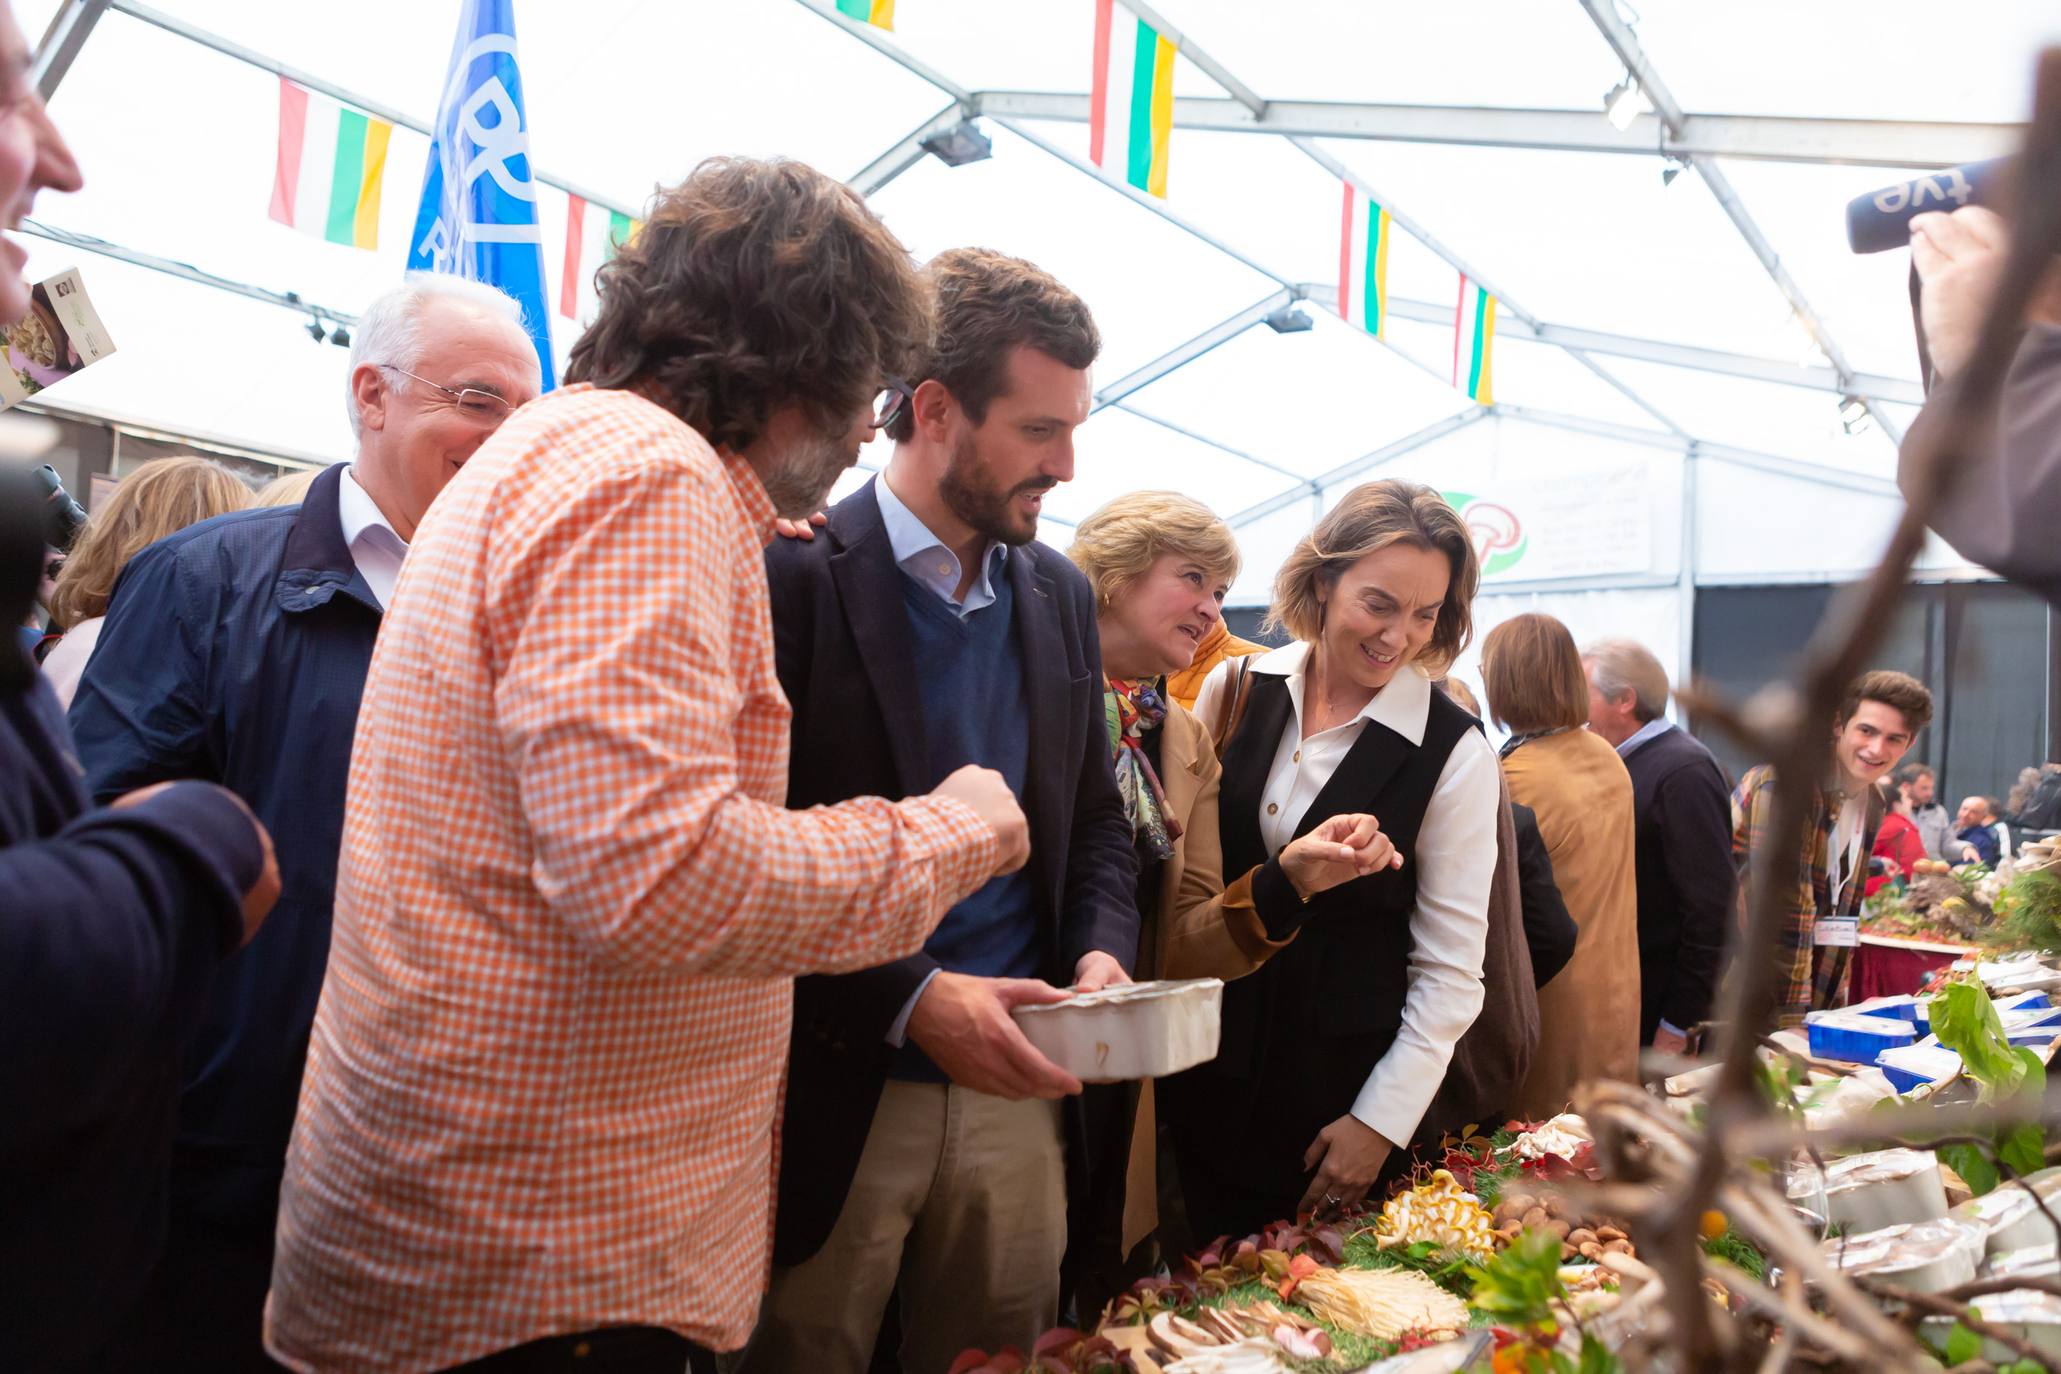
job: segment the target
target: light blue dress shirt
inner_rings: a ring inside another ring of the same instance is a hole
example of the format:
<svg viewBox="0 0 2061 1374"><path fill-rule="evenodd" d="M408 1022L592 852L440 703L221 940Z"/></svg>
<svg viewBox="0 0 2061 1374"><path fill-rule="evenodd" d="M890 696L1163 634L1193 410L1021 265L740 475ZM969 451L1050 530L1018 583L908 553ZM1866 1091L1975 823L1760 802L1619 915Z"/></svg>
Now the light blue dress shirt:
<svg viewBox="0 0 2061 1374"><path fill-rule="evenodd" d="M956 594L964 570L958 558L893 491L884 473L874 477L875 494L895 560L902 571L955 608L961 618L995 603L994 580L1000 576L1010 549L1006 544L991 540L982 556L983 562L979 578L969 587L963 602Z"/></svg>

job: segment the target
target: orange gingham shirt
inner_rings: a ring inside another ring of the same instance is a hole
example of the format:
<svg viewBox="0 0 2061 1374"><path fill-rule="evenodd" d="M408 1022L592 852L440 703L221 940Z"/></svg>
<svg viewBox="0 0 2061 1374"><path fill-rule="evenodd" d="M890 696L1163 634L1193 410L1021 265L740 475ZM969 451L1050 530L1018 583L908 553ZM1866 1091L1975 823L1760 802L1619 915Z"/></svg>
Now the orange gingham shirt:
<svg viewBox="0 0 2061 1374"><path fill-rule="evenodd" d="M803 812L784 811L791 712L776 679L762 551L774 509L748 465L721 459L677 417L632 394L573 385L521 409L462 469L418 530L371 663L352 761L330 962L316 1017L280 1206L266 1342L276 1357L303 1371L415 1371L441 1368L555 1333L626 1324L666 1326L714 1350L742 1346L767 1276L792 975L863 968L915 952L946 909L985 881L999 856L995 835L958 801L864 799Z"/></svg>

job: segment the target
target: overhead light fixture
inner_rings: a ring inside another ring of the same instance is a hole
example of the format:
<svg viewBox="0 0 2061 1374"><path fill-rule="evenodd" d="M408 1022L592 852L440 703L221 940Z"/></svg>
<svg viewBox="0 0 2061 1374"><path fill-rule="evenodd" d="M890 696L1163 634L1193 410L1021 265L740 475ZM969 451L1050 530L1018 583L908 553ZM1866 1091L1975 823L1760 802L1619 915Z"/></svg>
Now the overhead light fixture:
<svg viewBox="0 0 2061 1374"><path fill-rule="evenodd" d="M1686 163L1676 159L1670 158L1662 173L1663 187L1670 186L1686 167Z"/></svg>
<svg viewBox="0 0 2061 1374"><path fill-rule="evenodd" d="M1640 92L1635 81L1628 72L1626 77L1609 91L1604 98L1603 107L1609 122L1620 132L1627 130L1637 117Z"/></svg>
<svg viewBox="0 0 2061 1374"><path fill-rule="evenodd" d="M1263 322L1278 335L1310 331L1314 322L1307 313L1292 304L1278 308L1264 317Z"/></svg>
<svg viewBox="0 0 2061 1374"><path fill-rule="evenodd" d="M921 141L920 146L949 166L956 167L990 158L992 154L992 141L970 120L965 120L948 129L936 133Z"/></svg>
<svg viewBox="0 0 2061 1374"><path fill-rule="evenodd" d="M319 318L312 320L304 327L314 341L319 344L327 341L328 331Z"/></svg>
<svg viewBox="0 0 2061 1374"><path fill-rule="evenodd" d="M329 336L329 342L340 347L349 347L352 341L349 333L343 326L338 325Z"/></svg>
<svg viewBox="0 0 2061 1374"><path fill-rule="evenodd" d="M1873 418L1866 401L1857 396L1848 395L1841 400L1839 411L1842 426L1848 435L1857 435L1865 432L1872 426Z"/></svg>

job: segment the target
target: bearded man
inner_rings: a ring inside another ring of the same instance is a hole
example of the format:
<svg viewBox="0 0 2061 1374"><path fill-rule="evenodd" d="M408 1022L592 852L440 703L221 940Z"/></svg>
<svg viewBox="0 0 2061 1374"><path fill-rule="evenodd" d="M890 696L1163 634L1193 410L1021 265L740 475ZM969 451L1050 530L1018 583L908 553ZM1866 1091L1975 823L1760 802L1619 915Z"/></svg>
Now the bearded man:
<svg viewBox="0 0 2061 1374"><path fill-rule="evenodd" d="M982 249L944 252L926 267L936 333L910 384L891 385L874 420L897 445L886 471L833 509L820 538L775 541L768 554L778 675L794 710L788 805L833 804L857 794L918 795L955 768L974 763L1001 772L1028 815L1032 860L953 906L919 954L860 973L798 981L782 1148L774 1281L743 1370L864 1373L892 1293L899 1290L903 1368L941 1371L967 1346L1025 1348L1056 1321L1069 1175L1083 1160L1079 1081L1031 1047L1009 1009L1127 980L1138 931L1131 829L1108 764L1095 607L1087 580L1059 553L1034 541L1044 493L1074 474L1073 432L1089 416L1099 335L1083 302L1035 265Z"/></svg>

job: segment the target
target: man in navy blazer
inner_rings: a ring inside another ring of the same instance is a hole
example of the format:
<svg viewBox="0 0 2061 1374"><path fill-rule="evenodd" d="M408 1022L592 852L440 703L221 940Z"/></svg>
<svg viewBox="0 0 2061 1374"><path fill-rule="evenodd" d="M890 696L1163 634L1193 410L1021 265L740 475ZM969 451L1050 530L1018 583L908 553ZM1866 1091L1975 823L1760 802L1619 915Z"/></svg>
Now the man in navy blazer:
<svg viewBox="0 0 2061 1374"><path fill-rule="evenodd" d="M937 341L917 386L895 385L880 418L897 447L886 471L835 507L813 540L777 540L767 556L779 675L794 709L790 806L918 794L961 763L997 768L1012 783L1030 823L1031 861L953 908L920 955L858 974L798 982L783 1133L774 1280L744 1371L864 1372L892 1291L900 1289L903 1367L941 1370L966 1346L1024 1347L1056 1321L1069 1169L1081 1163L1080 1082L1032 1048L1008 1013L1013 1006L1059 999L1058 985L1092 988L1127 980L1138 937L1132 831L1110 768L1094 596L1065 557L1034 539L1044 493L1073 475L1073 429L1088 417L1098 334L1080 299L1034 265L983 250L951 250L925 268L938 307Z"/></svg>

